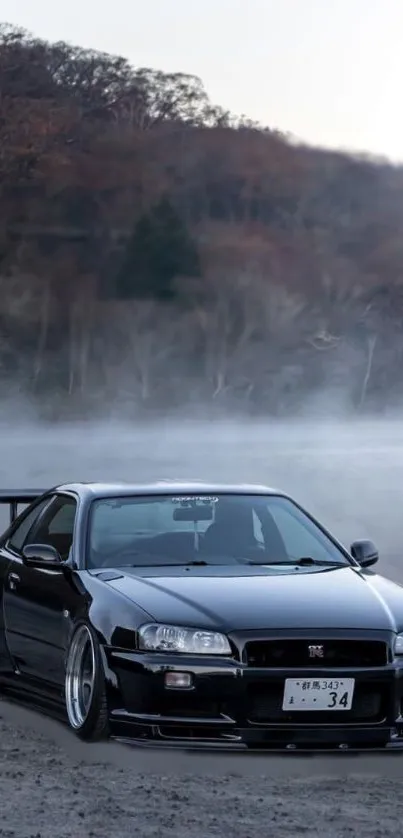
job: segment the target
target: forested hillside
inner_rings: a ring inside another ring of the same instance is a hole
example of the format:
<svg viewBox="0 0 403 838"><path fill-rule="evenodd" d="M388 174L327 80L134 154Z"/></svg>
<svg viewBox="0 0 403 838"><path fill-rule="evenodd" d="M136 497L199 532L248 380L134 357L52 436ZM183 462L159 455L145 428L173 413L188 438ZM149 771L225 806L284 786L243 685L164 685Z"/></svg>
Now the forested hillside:
<svg viewBox="0 0 403 838"><path fill-rule="evenodd" d="M210 101L199 78L132 66L124 59L60 43L49 44L4 23L0 28L0 369L3 395L18 389L73 411L122 404L135 411L205 405L267 413L295 412L316 392L334 390L359 410L400 403L403 395L403 170L384 161L305 147L276 131L236 118Z"/></svg>

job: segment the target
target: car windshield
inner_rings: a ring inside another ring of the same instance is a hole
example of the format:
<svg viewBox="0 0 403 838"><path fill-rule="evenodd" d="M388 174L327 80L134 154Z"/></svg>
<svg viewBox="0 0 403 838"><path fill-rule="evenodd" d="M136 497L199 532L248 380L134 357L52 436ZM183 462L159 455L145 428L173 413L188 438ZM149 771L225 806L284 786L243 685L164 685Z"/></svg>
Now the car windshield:
<svg viewBox="0 0 403 838"><path fill-rule="evenodd" d="M187 565L192 563L213 565L258 564L293 564L299 562L329 565L349 563L345 555L316 524L289 499L278 495L229 494L176 496L164 494L100 499L92 503L90 518L88 566L93 569L102 567Z"/></svg>

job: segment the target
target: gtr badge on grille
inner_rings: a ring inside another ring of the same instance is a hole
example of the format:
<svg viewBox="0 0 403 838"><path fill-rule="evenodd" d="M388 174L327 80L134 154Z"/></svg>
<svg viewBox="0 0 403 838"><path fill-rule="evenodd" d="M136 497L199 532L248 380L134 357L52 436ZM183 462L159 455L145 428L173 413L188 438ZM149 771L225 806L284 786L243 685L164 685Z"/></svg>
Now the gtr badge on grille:
<svg viewBox="0 0 403 838"><path fill-rule="evenodd" d="M324 656L324 646L322 645L310 645L308 646L309 656L311 658L323 658Z"/></svg>

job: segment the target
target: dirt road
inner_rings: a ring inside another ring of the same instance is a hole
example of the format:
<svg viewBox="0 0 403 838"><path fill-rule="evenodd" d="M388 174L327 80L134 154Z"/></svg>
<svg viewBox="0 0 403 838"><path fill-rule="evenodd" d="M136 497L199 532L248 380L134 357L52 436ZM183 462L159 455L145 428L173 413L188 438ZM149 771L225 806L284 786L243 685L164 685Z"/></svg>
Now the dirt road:
<svg viewBox="0 0 403 838"><path fill-rule="evenodd" d="M61 726L36 714L0 701L0 767L1 801L0 837L5 838L122 838L129 836L168 838L204 838L209 835L248 838L255 835L283 838L301 834L309 838L342 838L349 836L392 838L403 834L403 757L347 757L303 758L245 757L237 758L160 754L132 750L116 744L84 746Z"/></svg>

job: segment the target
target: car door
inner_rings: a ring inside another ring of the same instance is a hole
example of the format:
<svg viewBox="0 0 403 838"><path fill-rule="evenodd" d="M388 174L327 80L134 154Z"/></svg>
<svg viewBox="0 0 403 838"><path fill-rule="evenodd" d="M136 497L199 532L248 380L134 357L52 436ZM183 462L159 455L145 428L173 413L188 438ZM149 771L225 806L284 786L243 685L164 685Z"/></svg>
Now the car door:
<svg viewBox="0 0 403 838"><path fill-rule="evenodd" d="M20 554L14 553L8 566L4 585L3 604L6 640L9 651L22 677L44 681L54 688L62 686L64 678L64 656L66 636L66 623L64 612L70 612L79 596L69 576L61 569L33 568L23 563L21 552L26 545L40 543L54 546L65 561L68 557L72 546L77 509L77 501L72 495L54 495L50 503L36 519L20 547Z"/></svg>
<svg viewBox="0 0 403 838"><path fill-rule="evenodd" d="M0 666L0 673L5 674L9 674L13 669L12 662L6 642L4 615L3 595L6 583L8 583L8 572L12 569L10 565L16 557L20 556L22 548L30 530L41 514L52 500L48 497L32 505L21 514L9 532L7 540L0 548Z"/></svg>

